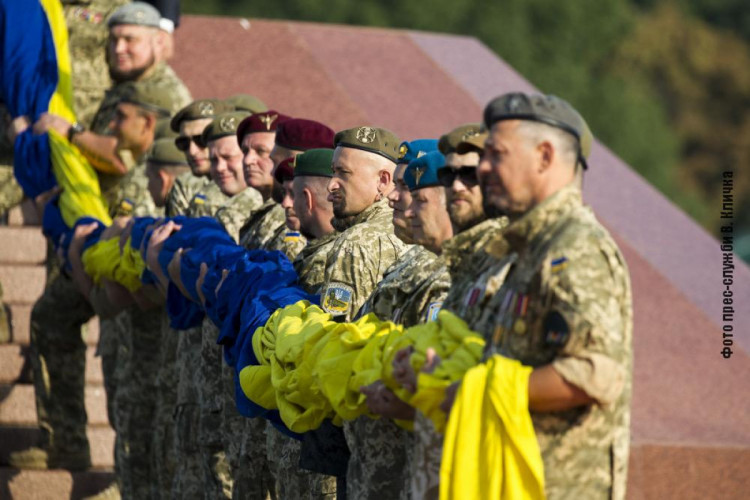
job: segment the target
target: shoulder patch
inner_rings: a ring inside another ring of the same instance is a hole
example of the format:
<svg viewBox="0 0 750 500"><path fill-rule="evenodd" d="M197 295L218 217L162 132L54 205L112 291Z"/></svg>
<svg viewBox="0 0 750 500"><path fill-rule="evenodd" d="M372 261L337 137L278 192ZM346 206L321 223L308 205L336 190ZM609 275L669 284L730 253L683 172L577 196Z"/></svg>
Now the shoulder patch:
<svg viewBox="0 0 750 500"><path fill-rule="evenodd" d="M545 344L555 347L561 347L566 344L570 336L570 329L568 323L559 311L551 311L545 318L543 327Z"/></svg>
<svg viewBox="0 0 750 500"><path fill-rule="evenodd" d="M193 202L198 205L202 205L206 203L206 196L202 194L195 194L193 198Z"/></svg>
<svg viewBox="0 0 750 500"><path fill-rule="evenodd" d="M553 274L561 271L567 267L568 259L564 256L551 260L550 265L550 270Z"/></svg>
<svg viewBox="0 0 750 500"><path fill-rule="evenodd" d="M345 315L350 309L353 296L353 290L350 286L340 283L333 283L328 285L323 292L321 299L321 304L324 310L333 316Z"/></svg>
<svg viewBox="0 0 750 500"><path fill-rule="evenodd" d="M121 201L120 206L120 210L121 210L126 213L130 213L133 210L134 206L134 202L128 198L125 198Z"/></svg>
<svg viewBox="0 0 750 500"><path fill-rule="evenodd" d="M426 322L436 321L438 317L438 314L442 307L443 301L439 301L437 302L433 302L429 304L426 315Z"/></svg>
<svg viewBox="0 0 750 500"><path fill-rule="evenodd" d="M286 233L283 241L286 243L290 243L299 241L302 235L298 232L290 232L286 232Z"/></svg>

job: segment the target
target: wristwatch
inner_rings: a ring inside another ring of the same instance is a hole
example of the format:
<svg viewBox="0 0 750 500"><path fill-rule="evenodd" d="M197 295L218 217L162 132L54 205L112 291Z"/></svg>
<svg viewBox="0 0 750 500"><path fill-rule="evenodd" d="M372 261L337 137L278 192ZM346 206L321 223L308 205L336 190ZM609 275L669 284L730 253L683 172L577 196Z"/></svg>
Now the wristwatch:
<svg viewBox="0 0 750 500"><path fill-rule="evenodd" d="M81 124L77 122L76 121L69 129L67 136L68 141L72 144L73 138L75 135L81 133L85 131L85 127Z"/></svg>

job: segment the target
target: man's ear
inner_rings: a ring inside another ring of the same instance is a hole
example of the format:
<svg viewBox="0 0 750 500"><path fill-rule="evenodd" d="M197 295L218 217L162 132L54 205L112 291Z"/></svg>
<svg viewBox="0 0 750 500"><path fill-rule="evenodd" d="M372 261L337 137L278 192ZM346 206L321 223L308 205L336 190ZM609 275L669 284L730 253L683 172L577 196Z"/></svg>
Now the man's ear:
<svg viewBox="0 0 750 500"><path fill-rule="evenodd" d="M308 212L312 212L314 207L314 197L312 192L309 188L305 187L302 192L305 199L305 205L308 211Z"/></svg>
<svg viewBox="0 0 750 500"><path fill-rule="evenodd" d="M556 152L551 142L545 140L537 145L537 152L539 155L540 160L539 165L539 172L541 173L546 171L554 163L555 157Z"/></svg>
<svg viewBox="0 0 750 500"><path fill-rule="evenodd" d="M393 179L393 175L391 171L387 169L381 169L378 173L378 192L382 198L388 196L394 188Z"/></svg>

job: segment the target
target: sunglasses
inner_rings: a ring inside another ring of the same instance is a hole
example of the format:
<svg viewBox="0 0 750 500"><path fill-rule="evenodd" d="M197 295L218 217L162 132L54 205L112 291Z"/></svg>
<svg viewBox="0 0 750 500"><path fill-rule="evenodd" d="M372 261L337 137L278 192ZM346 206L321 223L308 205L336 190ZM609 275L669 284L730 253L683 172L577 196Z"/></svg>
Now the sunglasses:
<svg viewBox="0 0 750 500"><path fill-rule="evenodd" d="M457 177L466 187L472 187L478 184L476 173L477 166L463 166L459 168L444 167L439 169L437 173L439 183L443 186L448 188L452 186Z"/></svg>
<svg viewBox="0 0 750 500"><path fill-rule="evenodd" d="M175 139L175 144L178 150L183 151L183 152L188 151L191 142L193 142L200 147L204 147L201 141L201 134L190 136L180 136Z"/></svg>

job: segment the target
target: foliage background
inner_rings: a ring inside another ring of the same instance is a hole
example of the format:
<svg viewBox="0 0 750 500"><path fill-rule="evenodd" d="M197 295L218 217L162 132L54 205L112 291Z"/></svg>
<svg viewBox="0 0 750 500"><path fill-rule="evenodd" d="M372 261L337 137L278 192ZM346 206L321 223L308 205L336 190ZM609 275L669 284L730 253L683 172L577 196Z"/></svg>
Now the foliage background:
<svg viewBox="0 0 750 500"><path fill-rule="evenodd" d="M284 19L411 29L476 36L540 89L568 99L587 119L595 135L710 232L718 237L722 171L734 170L737 253L750 262L750 51L750 10L742 0L581 0L566 2L555 0L363 0L286 0L275 2L255 2L248 0L182 0L182 13Z"/></svg>

